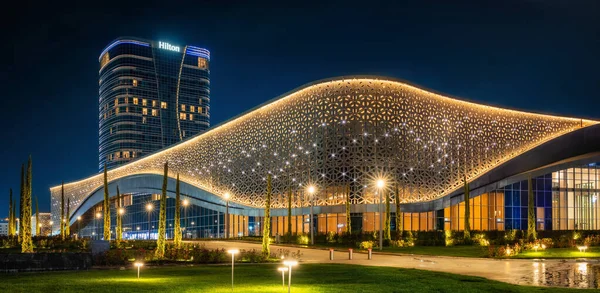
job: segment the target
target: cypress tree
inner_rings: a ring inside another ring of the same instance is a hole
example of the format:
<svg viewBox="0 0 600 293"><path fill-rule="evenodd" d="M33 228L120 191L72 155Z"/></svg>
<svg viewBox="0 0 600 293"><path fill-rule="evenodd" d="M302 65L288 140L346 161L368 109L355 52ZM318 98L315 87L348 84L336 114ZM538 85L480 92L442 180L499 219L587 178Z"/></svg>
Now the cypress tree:
<svg viewBox="0 0 600 293"><path fill-rule="evenodd" d="M110 206L109 202L110 200L108 190L107 175L107 171L106 162L104 165L104 199L103 206L104 226L104 230L103 232L104 240L109 241L111 240L111 235L110 231L111 223L110 210Z"/></svg>
<svg viewBox="0 0 600 293"><path fill-rule="evenodd" d="M116 232L115 239L118 244L122 241L122 224L121 201L121 197L118 185L116 188L117 190L117 196L115 204L116 209L116 221L115 234Z"/></svg>
<svg viewBox="0 0 600 293"><path fill-rule="evenodd" d="M400 201L400 196L398 184L397 182L395 185L395 196L396 216L396 222L395 220L396 226L396 240L401 240L403 235L403 213L401 212Z"/></svg>
<svg viewBox="0 0 600 293"><path fill-rule="evenodd" d="M162 259L164 256L166 238L165 240L166 228L166 203L167 191L168 169L168 162L165 162L164 167L164 174L162 190L162 194L160 200L160 208L158 228L157 247L155 253L155 258Z"/></svg>
<svg viewBox="0 0 600 293"><path fill-rule="evenodd" d="M527 239L530 241L536 240L537 237L536 228L535 207L534 196L532 185L532 179L530 174L528 177L528 220Z"/></svg>
<svg viewBox="0 0 600 293"><path fill-rule="evenodd" d="M464 182L464 199L465 203L464 214L464 239L468 241L469 240L471 239L470 232L470 195L469 184L466 179L465 175Z"/></svg>
<svg viewBox="0 0 600 293"><path fill-rule="evenodd" d="M288 211L287 209L288 216L287 231L288 237L288 241L291 241L292 229L292 190L291 181L288 188Z"/></svg>
<svg viewBox="0 0 600 293"><path fill-rule="evenodd" d="M25 169L24 164L22 164L20 182L20 189L19 208L20 212L19 215L20 221L19 219L18 236L18 242L21 243L24 229L23 228L23 220L24 208L25 186Z"/></svg>
<svg viewBox="0 0 600 293"><path fill-rule="evenodd" d="M385 218L384 235L384 239L390 240L391 238L391 218L390 203L390 199L389 192L385 192L385 199L386 203L385 208Z"/></svg>
<svg viewBox="0 0 600 293"><path fill-rule="evenodd" d="M36 232L36 236L41 236L41 228L39 220L39 212L38 199L36 195L35 200L35 210L36 226L35 228Z"/></svg>
<svg viewBox="0 0 600 293"><path fill-rule="evenodd" d="M174 228L174 243L177 248L181 248L182 239L181 222L180 224L181 218L181 208L180 189L180 185L179 174L177 174L176 185L176 200L175 205Z"/></svg>
<svg viewBox="0 0 600 293"><path fill-rule="evenodd" d="M17 206L16 200L14 200L12 206L12 225L13 231L12 236L15 236L17 233L17 225L16 208L16 204Z"/></svg>
<svg viewBox="0 0 600 293"><path fill-rule="evenodd" d="M13 204L12 193L12 189L9 189L9 216L8 231L8 235L10 236L14 236L14 217L13 210L14 212Z"/></svg>
<svg viewBox="0 0 600 293"><path fill-rule="evenodd" d="M64 209L65 205L64 198L65 200L64 193L64 182L63 180L61 187L61 207L60 226L60 234L62 239L64 240L65 238L65 228L66 224L65 215L65 211Z"/></svg>
<svg viewBox="0 0 600 293"><path fill-rule="evenodd" d="M65 236L66 238L70 238L70 198L67 198L66 212L65 217Z"/></svg>
<svg viewBox="0 0 600 293"><path fill-rule="evenodd" d="M269 257L270 253L270 236L271 232L270 223L270 216L271 194L271 173L267 177L267 191L265 204L264 221L263 230L262 249L262 253L265 257Z"/></svg>
<svg viewBox="0 0 600 293"><path fill-rule="evenodd" d="M346 231L349 235L352 231L351 222L350 207L351 209L350 200L350 187L348 183L346 186L346 201L345 205L346 211Z"/></svg>
<svg viewBox="0 0 600 293"><path fill-rule="evenodd" d="M28 162L27 170L27 174L24 185L25 186L24 193L24 197L23 204L24 202L23 213L21 219L23 230L21 234L23 234L22 236L21 249L22 253L33 253L32 233L31 220L31 210L32 202L31 198L32 190L32 160L30 155Z"/></svg>

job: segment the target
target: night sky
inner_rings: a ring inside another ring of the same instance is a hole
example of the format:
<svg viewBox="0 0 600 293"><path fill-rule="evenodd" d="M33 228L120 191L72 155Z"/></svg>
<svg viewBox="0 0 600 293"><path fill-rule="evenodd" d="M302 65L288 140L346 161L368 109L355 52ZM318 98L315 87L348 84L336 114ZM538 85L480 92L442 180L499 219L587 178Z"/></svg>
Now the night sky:
<svg viewBox="0 0 600 293"><path fill-rule="evenodd" d="M0 193L0 217L7 217L9 187L18 196L20 166L31 153L33 160L33 194L39 197L41 211L49 211L49 187L90 176L98 171L98 54L117 36L136 36L181 45L190 44L211 50L211 125L215 125L248 109L304 84L320 79L344 75L380 75L403 79L444 93L483 103L519 109L600 119L600 1L508 1L415 1L410 4L384 4L377 1L343 2L318 1L300 4L256 2L252 4L222 0L218 1L192 1L188 4L175 1L136 1L132 3L103 1L48 4L20 1L17 8L3 7L1 76L2 126Z"/></svg>

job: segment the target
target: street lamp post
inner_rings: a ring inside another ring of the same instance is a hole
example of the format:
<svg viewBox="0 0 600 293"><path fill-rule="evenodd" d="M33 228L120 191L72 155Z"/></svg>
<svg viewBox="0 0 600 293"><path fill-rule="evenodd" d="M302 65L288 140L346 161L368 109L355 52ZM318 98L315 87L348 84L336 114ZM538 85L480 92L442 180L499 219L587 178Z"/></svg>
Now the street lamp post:
<svg viewBox="0 0 600 293"><path fill-rule="evenodd" d="M187 238L187 228L188 224L187 213L187 207L189 203L190 202L186 199L183 200L184 212L184 231L186 231L186 234L184 238Z"/></svg>
<svg viewBox="0 0 600 293"><path fill-rule="evenodd" d="M146 205L146 209L148 213L148 233L147 240L150 240L150 227L151 229L150 222L151 212L153 209L153 205L150 203L149 203Z"/></svg>
<svg viewBox="0 0 600 293"><path fill-rule="evenodd" d="M382 205L382 197L383 189L385 186L385 181L382 179L378 179L376 183L379 192L379 207L378 205L380 219L379 240L379 249L382 250L383 246L383 226Z"/></svg>
<svg viewBox="0 0 600 293"><path fill-rule="evenodd" d="M239 250L237 249L230 249L232 250L228 250L228 253L232 255L232 263L231 280L232 292L234 288L234 270L235 254L239 253Z"/></svg>
<svg viewBox="0 0 600 293"><path fill-rule="evenodd" d="M55 222L51 221L49 223L51 228L50 231L50 237L52 237L53 232L52 228L53 230L53 223Z"/></svg>
<svg viewBox="0 0 600 293"><path fill-rule="evenodd" d="M314 194L316 190L315 186L313 185L309 185L307 190L309 194L310 198L310 222L309 220L310 229L311 245L314 245L314 232L313 217L314 219L313 212L313 204Z"/></svg>
<svg viewBox="0 0 600 293"><path fill-rule="evenodd" d="M98 226L98 222L102 215L100 212L97 212L96 215L95 227L96 233L96 238L97 240L101 239L99 237L98 229L99 231Z"/></svg>
<svg viewBox="0 0 600 293"><path fill-rule="evenodd" d="M79 238L81 235L80 223L82 219L82 217L80 216L78 216L77 219L78 226L77 231L78 229L77 234Z"/></svg>
<svg viewBox="0 0 600 293"><path fill-rule="evenodd" d="M229 207L229 200L231 196L230 193L226 192L224 195L224 197L226 201L226 211L224 225L225 223L225 228L224 230L226 239L229 238L229 211L228 213Z"/></svg>
<svg viewBox="0 0 600 293"><path fill-rule="evenodd" d="M140 277L140 269L143 265L144 264L140 262L136 262L135 265L137 268L137 279L141 278Z"/></svg>
<svg viewBox="0 0 600 293"><path fill-rule="evenodd" d="M292 271L292 267L297 265L299 263L296 261L289 260L291 261L284 261L284 266L285 264L288 268L288 293L292 292L291 291L291 281Z"/></svg>

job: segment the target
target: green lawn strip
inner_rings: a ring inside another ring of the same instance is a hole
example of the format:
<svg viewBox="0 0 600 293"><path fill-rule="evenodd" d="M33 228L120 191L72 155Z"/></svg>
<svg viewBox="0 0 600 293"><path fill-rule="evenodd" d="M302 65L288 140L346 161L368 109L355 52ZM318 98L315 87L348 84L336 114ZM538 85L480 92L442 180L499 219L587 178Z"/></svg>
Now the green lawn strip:
<svg viewBox="0 0 600 293"><path fill-rule="evenodd" d="M97 270L74 272L53 272L8 274L0 275L0 292L173 292L231 292L231 268L227 266L204 266L180 267L142 267L140 281L136 277L136 271L132 267L125 270ZM325 264L301 264L293 269L292 292L568 292L575 292L575 289L518 286L489 280L482 278L419 270L382 267L370 267L355 265ZM281 275L276 269L279 265L271 264L253 264L251 265L238 265L235 270L235 292L282 292Z"/></svg>
<svg viewBox="0 0 600 293"><path fill-rule="evenodd" d="M555 248L543 250L538 250L537 252L530 250L522 252L518 255L511 258L523 258L527 259L532 258L560 259L567 258L600 258L600 247L590 247L585 252L581 252L576 248Z"/></svg>

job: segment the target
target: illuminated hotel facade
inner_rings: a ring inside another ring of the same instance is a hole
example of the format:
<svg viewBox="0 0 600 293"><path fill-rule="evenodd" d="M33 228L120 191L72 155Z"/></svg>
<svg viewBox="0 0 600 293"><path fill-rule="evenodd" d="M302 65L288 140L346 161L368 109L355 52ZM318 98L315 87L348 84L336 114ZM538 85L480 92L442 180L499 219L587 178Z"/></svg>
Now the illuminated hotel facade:
<svg viewBox="0 0 600 293"><path fill-rule="evenodd" d="M189 205L183 208L181 224L185 229L184 237L222 237L226 230L230 236L261 234L268 179L272 182L271 223L272 235L288 233L288 205L291 205L291 233L309 233L311 222L315 232L343 232L347 228L346 203L349 203L352 231L374 231L379 229L380 215L385 209L379 198L390 201L392 231L396 216L404 217L404 230L462 230L464 221L464 181L469 181L472 230L526 229L529 187L533 193L538 230L600 229L600 206L597 201L600 179L600 125L597 121L522 112L471 103L419 88L401 81L379 77L347 77L316 82L287 93L192 138L107 172L110 197L116 196L116 186L125 195L124 238L156 238L158 199L161 193L164 163L169 162L167 233L172 236L174 208L175 176L180 175L182 197ZM71 199L69 222L75 226L79 216L83 217L81 234L85 236L101 234L102 221L93 217L101 209L103 197L103 174L98 174L64 186L65 195ZM59 223L61 186L51 188L53 221ZM379 189L374 183L381 178L386 185ZM227 203L229 229L224 227ZM309 194L307 186L315 186L315 193ZM148 203L155 208L150 211L143 209ZM311 205L315 216L310 219ZM232 195L227 202L225 194Z"/></svg>
<svg viewBox="0 0 600 293"><path fill-rule="evenodd" d="M122 165L186 139L202 132L209 128L210 102L210 89L209 68L210 54L208 50L192 46L177 46L161 41L153 41L129 37L121 37L110 43L99 55L99 171L106 165L109 169Z"/></svg>

